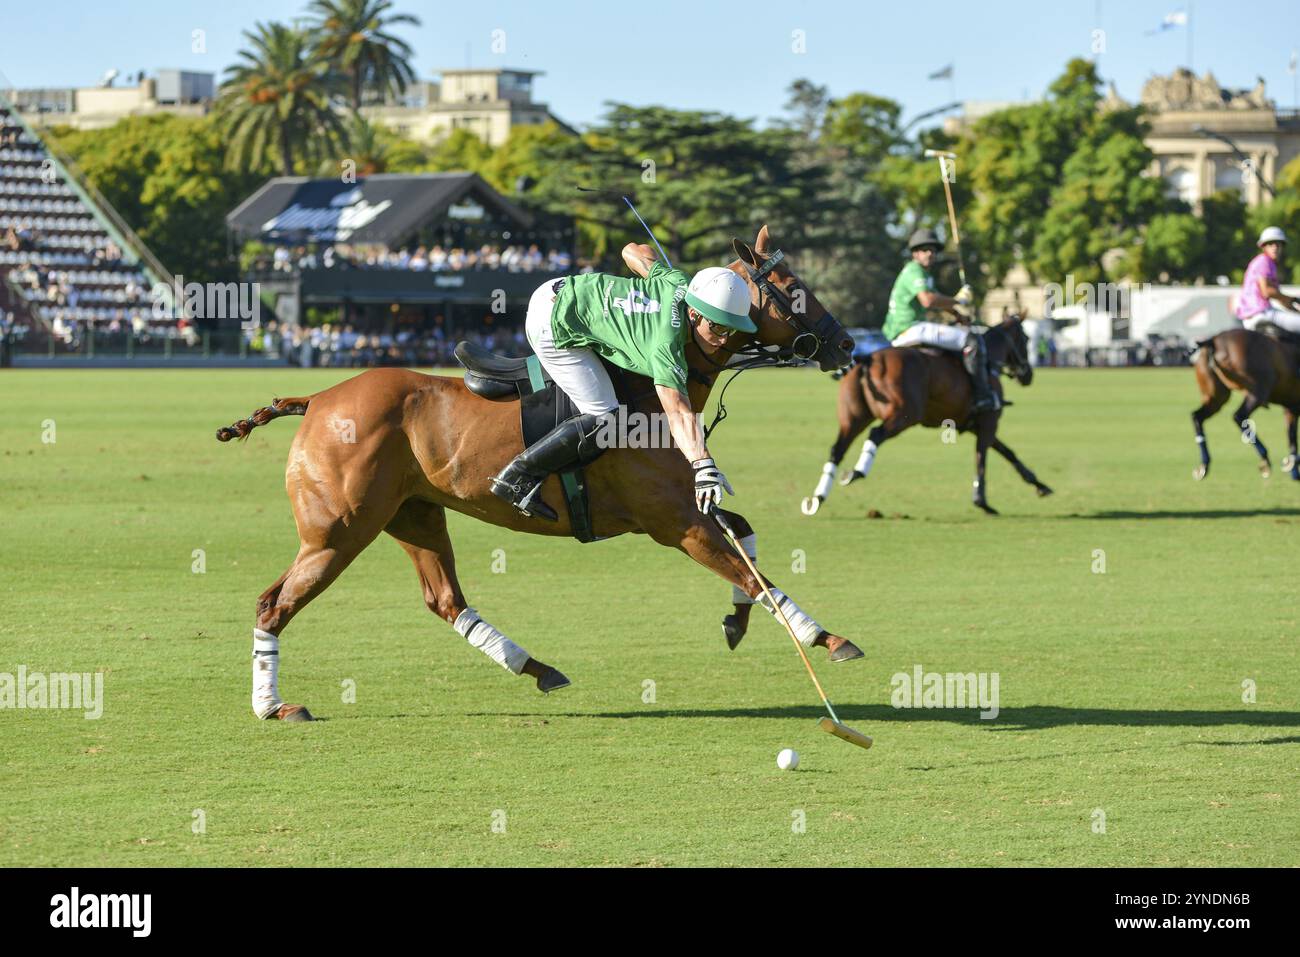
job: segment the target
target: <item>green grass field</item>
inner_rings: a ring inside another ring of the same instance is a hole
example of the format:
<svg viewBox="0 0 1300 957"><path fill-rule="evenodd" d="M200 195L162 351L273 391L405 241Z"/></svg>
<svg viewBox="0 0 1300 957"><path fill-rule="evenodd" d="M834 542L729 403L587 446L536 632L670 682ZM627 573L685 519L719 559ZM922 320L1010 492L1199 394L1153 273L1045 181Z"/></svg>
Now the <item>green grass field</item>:
<svg viewBox="0 0 1300 957"><path fill-rule="evenodd" d="M248 707L254 599L290 562L298 545L282 479L295 419L271 423L242 445L218 445L212 432L272 398L320 390L344 374L324 371L12 371L0 375L0 671L105 672L103 718L52 710L0 710L0 865L1300 865L1300 698L1294 551L1300 523L1300 487L1280 472L1262 482L1226 411L1207 426L1216 467L1205 483L1192 482L1194 382L1186 370L1043 371L1028 391L1013 385L1002 435L1058 494L1040 501L1001 460L990 460L990 499L1004 514L988 518L969 505L973 440L942 444L939 431L915 430L884 446L869 481L837 491L814 519L799 514L833 437L835 382L806 372L750 372L728 394L732 416L711 445L760 536L760 565L809 612L865 649L866 660L835 666L813 659L843 719L877 739L865 752L818 731L819 703L788 638L760 611L741 649L729 653L720 632L731 589L683 556L638 536L588 545L506 532L453 515L450 525L466 595L492 623L575 682L549 698L491 663L424 608L414 570L385 535L284 632L281 692L327 720L308 725L256 722ZM1001 715L985 722L973 710L892 708L890 678L919 664L927 671L998 673ZM1257 414L1276 465L1285 452L1279 411ZM800 770L779 772L774 755L784 746L802 753Z"/></svg>

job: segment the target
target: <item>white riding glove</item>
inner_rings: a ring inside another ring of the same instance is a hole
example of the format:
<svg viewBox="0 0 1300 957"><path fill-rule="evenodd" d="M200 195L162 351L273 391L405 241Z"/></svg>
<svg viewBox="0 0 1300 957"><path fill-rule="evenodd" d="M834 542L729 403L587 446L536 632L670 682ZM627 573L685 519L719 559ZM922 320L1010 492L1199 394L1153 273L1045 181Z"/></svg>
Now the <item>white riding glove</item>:
<svg viewBox="0 0 1300 957"><path fill-rule="evenodd" d="M964 307L969 307L973 301L973 291L969 284L964 284L953 298L956 303Z"/></svg>
<svg viewBox="0 0 1300 957"><path fill-rule="evenodd" d="M713 458L705 458L691 463L695 473L695 497L698 510L706 516L722 502L724 488L728 494L735 495L734 491L724 474L716 467Z"/></svg>

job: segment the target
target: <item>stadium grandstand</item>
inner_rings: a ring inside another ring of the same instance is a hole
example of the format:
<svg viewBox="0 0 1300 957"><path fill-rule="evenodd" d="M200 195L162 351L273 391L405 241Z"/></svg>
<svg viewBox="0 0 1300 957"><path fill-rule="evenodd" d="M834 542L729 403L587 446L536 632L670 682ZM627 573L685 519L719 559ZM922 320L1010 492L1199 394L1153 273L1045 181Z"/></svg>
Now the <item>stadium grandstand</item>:
<svg viewBox="0 0 1300 957"><path fill-rule="evenodd" d="M79 176L0 94L0 339L6 359L13 343L21 343L25 352L41 351L51 357L94 350L95 341L107 346L116 338L128 350L151 335L162 341L179 334L197 335L185 322L171 319L170 275L99 193ZM159 302L166 306L163 320L155 319L153 290L160 289Z"/></svg>
<svg viewBox="0 0 1300 957"><path fill-rule="evenodd" d="M289 360L306 365L450 364L456 339L469 338L505 353L527 353L521 322L530 295L543 281L593 267L574 258L575 230L572 219L542 217L508 200L475 173L456 172L428 174L380 174L351 181L294 177L273 178L227 215L227 226L247 268L245 281L258 283L263 308L270 308L285 339Z"/></svg>

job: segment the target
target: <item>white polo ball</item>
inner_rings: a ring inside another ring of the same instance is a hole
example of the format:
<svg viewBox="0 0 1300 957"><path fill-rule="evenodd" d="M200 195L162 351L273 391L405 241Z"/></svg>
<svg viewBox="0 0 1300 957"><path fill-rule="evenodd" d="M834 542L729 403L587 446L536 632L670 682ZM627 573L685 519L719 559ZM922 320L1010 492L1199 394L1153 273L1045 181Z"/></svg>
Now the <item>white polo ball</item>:
<svg viewBox="0 0 1300 957"><path fill-rule="evenodd" d="M792 770L797 769L799 762L799 756L797 752L792 749L787 748L780 751L777 756L776 762L779 769L784 770Z"/></svg>

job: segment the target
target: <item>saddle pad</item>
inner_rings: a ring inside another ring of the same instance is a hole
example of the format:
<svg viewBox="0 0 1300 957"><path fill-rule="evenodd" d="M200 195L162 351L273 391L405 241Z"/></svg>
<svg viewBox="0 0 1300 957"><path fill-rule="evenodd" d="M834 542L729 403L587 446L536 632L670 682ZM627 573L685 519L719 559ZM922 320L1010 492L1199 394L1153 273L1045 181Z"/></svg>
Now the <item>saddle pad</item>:
<svg viewBox="0 0 1300 957"><path fill-rule="evenodd" d="M522 393L526 385L533 390L521 396L520 409L521 427L525 449L530 447L564 421L579 413L570 398L551 381L543 377L540 363L535 356L530 356L527 361L529 380L518 384ZM558 472L565 495L565 503L574 537L585 543L598 540L593 532L589 502L584 470L580 465Z"/></svg>

